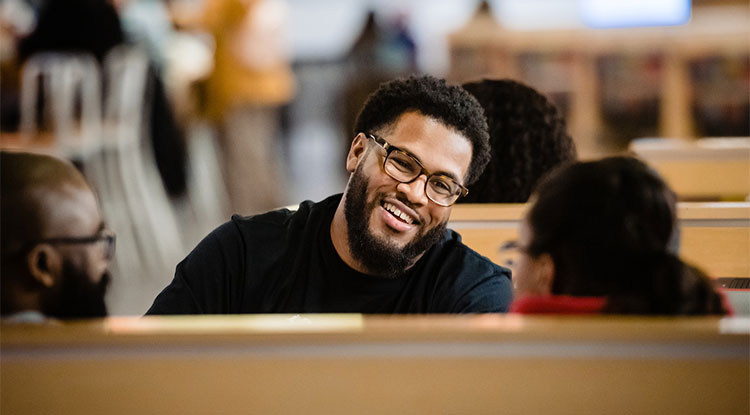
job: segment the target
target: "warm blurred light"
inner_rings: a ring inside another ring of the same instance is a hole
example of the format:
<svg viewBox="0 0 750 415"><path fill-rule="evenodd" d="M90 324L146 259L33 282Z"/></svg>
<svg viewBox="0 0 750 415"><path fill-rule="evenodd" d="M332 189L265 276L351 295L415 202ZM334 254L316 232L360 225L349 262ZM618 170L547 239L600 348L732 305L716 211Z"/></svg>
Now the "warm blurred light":
<svg viewBox="0 0 750 415"><path fill-rule="evenodd" d="M117 334L137 334L160 333L185 334L192 333L241 332L319 332L342 331L360 331L363 326L363 316L359 314L307 314L303 315L279 314L249 314L245 315L220 315L182 316L150 316L141 318L129 317L111 317L106 320L106 331Z"/></svg>
<svg viewBox="0 0 750 415"><path fill-rule="evenodd" d="M722 318L719 322L719 333L724 334L746 334L750 333L750 317L732 317Z"/></svg>

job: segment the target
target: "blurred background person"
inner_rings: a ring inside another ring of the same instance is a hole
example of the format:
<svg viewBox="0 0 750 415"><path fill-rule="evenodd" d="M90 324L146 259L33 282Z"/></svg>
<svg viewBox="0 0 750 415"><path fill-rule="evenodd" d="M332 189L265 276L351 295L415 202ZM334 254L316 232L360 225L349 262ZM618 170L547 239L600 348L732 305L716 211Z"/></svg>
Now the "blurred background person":
<svg viewBox="0 0 750 415"><path fill-rule="evenodd" d="M213 38L203 30L198 22L201 1L139 0L111 0L117 9L124 33L129 41L139 46L146 51L156 73L163 84L177 120L177 124L188 133L203 121L198 112L199 100L196 85L205 80L213 68Z"/></svg>
<svg viewBox="0 0 750 415"><path fill-rule="evenodd" d="M104 297L110 278L107 268L114 255L115 236L104 224L93 192L82 175L71 163L46 155L1 151L0 156L0 183L2 190L0 225L0 247L2 254L0 281L1 308L4 321L42 322L47 316L62 319L96 317L108 315Z"/></svg>
<svg viewBox="0 0 750 415"><path fill-rule="evenodd" d="M168 54L167 49L175 36L175 32L168 9L166 0L111 0L118 13L123 32L129 41L142 46L146 51L156 71L162 79L168 63L166 59Z"/></svg>
<svg viewBox="0 0 750 415"><path fill-rule="evenodd" d="M285 49L284 36L286 27L287 7L282 0L206 0L202 15L202 25L215 39L214 69L206 83L206 114L216 125L223 158L224 172L232 211L246 215L263 211L282 205L286 199L286 176L280 153L280 108L294 97L295 82Z"/></svg>
<svg viewBox="0 0 750 415"><path fill-rule="evenodd" d="M27 36L33 29L36 23L38 3L22 0L4 0L0 4L0 132L4 133L17 130L20 119L20 82L17 55L17 44L20 38Z"/></svg>
<svg viewBox="0 0 750 415"><path fill-rule="evenodd" d="M343 142L341 146L341 158L344 158L349 149L356 119L359 111L369 95L382 83L398 77L418 73L416 45L407 25L406 17L403 13L383 23L374 10L370 10L359 34L344 58L347 68L347 79L341 95L341 105L342 109L341 120Z"/></svg>
<svg viewBox="0 0 750 415"><path fill-rule="evenodd" d="M497 80L485 80L463 84L463 87L476 97L484 109L490 130L492 160L478 181L469 187L469 194L459 203L525 203L541 178L553 168L576 159L576 150L574 142L567 132L565 120L552 102L531 87L509 79Z"/></svg>
<svg viewBox="0 0 750 415"><path fill-rule="evenodd" d="M681 261L669 248L676 227L675 196L657 174L636 158L613 157L597 161L574 164L557 170L542 182L532 197L531 206L521 226L518 243L519 258L513 269L515 300L511 310L522 313L594 313L673 315L725 314L730 310L703 271Z"/></svg>
<svg viewBox="0 0 750 415"><path fill-rule="evenodd" d="M115 47L129 42L123 30L116 10L108 0L56 0L43 2L33 30L18 42L18 63L21 68L25 61L35 54L45 52L66 52L91 53L101 65L109 52ZM181 197L186 191L186 154L184 134L176 121L162 81L155 66L152 63L148 71L149 95L145 101L149 107L145 109L148 125L147 130L154 157L165 188L171 197Z"/></svg>

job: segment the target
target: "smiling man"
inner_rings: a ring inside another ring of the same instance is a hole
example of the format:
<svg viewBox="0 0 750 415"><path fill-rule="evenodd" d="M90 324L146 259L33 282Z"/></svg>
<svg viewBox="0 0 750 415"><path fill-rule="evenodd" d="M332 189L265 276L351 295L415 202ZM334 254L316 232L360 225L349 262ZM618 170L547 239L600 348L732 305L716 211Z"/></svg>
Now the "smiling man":
<svg viewBox="0 0 750 415"><path fill-rule="evenodd" d="M453 205L479 176L489 160L488 130L481 107L465 90L429 76L388 81L369 97L356 122L355 135L345 163L350 176L344 195L335 195L317 203L305 201L294 212L284 209L250 217L237 216L211 233L178 265L173 281L159 294L147 314L300 313L350 312L369 313L454 313L506 311L511 299L510 273L463 245L458 234L445 228Z"/></svg>

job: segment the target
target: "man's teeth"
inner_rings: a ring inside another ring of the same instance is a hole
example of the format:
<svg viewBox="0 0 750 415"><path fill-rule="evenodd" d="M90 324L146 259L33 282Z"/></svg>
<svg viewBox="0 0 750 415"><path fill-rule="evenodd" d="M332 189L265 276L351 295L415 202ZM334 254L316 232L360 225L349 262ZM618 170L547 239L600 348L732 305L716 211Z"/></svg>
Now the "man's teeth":
<svg viewBox="0 0 750 415"><path fill-rule="evenodd" d="M384 208L395 216L399 218L403 221L409 224L411 224L415 221L412 217L401 211L393 205L389 203L384 203Z"/></svg>

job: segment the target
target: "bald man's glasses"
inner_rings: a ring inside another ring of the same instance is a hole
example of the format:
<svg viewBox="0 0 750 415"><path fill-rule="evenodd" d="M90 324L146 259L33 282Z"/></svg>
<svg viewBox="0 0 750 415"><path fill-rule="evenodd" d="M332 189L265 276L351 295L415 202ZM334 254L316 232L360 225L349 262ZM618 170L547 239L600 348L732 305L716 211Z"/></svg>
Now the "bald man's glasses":
<svg viewBox="0 0 750 415"><path fill-rule="evenodd" d="M96 234L88 237L72 237L50 238L39 240L35 243L61 244L93 244L102 242L105 243L105 258L109 261L114 257L116 240L116 235L112 230L104 228Z"/></svg>

